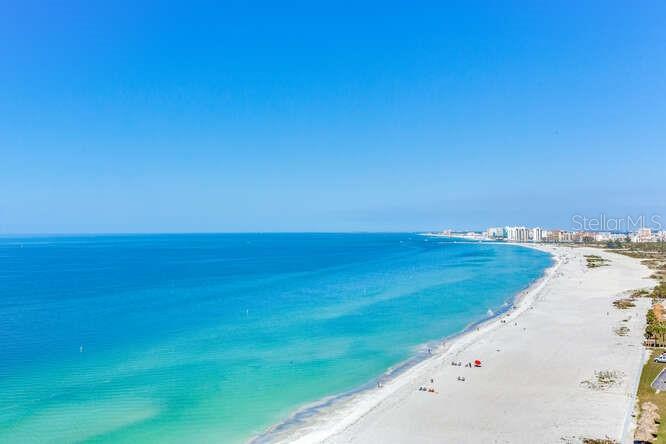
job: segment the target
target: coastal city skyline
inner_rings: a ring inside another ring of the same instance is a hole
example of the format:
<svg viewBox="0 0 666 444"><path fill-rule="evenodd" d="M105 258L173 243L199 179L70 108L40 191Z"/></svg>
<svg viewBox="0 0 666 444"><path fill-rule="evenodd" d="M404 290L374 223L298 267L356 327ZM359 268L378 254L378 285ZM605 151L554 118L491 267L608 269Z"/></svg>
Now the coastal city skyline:
<svg viewBox="0 0 666 444"><path fill-rule="evenodd" d="M516 226L506 226L502 227L490 227L482 231L446 229L435 234L448 237L462 237L474 240L505 240L510 242L561 243L614 242L628 242L639 243L662 242L666 241L666 230L654 230L648 227L642 227L635 230L622 232L614 231L570 230L538 227Z"/></svg>

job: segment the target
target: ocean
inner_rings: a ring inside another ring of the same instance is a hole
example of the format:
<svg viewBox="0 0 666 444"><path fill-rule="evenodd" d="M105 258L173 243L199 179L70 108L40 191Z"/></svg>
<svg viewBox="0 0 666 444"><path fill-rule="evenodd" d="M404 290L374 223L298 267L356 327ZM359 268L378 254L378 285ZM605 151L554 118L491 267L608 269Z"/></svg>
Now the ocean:
<svg viewBox="0 0 666 444"><path fill-rule="evenodd" d="M469 242L407 234L202 234L0 237L0 442L108 442L131 443L244 442L285 419L298 408L322 398L358 388L417 354L424 344L450 336L506 308L517 293L532 284L552 262L548 254L519 246Z"/></svg>

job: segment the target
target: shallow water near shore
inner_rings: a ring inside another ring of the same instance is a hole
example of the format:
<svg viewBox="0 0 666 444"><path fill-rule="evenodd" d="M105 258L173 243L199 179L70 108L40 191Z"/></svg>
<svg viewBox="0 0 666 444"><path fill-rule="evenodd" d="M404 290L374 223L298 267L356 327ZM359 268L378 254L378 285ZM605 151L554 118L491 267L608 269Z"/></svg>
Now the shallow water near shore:
<svg viewBox="0 0 666 444"><path fill-rule="evenodd" d="M0 442L68 442L84 440L102 442L243 442L283 419L301 405L358 387L416 353L418 345L456 333L496 312L543 273L551 263L549 254L516 246L465 242L407 234L214 234L208 235L181 235L0 238Z"/></svg>

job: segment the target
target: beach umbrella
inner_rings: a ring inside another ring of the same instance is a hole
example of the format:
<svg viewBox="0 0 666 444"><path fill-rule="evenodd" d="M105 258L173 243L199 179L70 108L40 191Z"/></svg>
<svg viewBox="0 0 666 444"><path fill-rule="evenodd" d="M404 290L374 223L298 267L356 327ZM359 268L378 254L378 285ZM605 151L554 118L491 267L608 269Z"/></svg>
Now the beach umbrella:
<svg viewBox="0 0 666 444"><path fill-rule="evenodd" d="M477 360L474 361L475 366L481 366L481 361L477 359Z"/></svg>

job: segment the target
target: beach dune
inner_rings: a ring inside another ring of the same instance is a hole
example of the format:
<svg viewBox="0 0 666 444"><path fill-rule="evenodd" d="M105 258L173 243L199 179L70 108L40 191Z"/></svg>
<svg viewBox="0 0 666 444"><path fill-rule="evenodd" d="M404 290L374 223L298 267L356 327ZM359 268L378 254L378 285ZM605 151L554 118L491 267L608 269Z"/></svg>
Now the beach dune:
<svg viewBox="0 0 666 444"><path fill-rule="evenodd" d="M546 443L579 442L584 438L606 438L630 443L635 391L645 354L642 342L648 299L637 300L636 307L625 310L616 309L611 302L634 289L653 286L648 269L635 259L595 249L541 246L555 255L557 263L540 284L533 286L515 309L444 346L435 356L419 364L383 387L370 391L328 413L328 418L319 420L316 425L291 436L288 440L299 442L356 443L454 442L515 443ZM590 269L586 267L585 254L596 254L610 260L608 266ZM478 359L483 363L480 368L465 365ZM600 383L599 376L609 376L610 384ZM629 329L624 336L617 334L621 326ZM435 393L418 390L421 386L435 389Z"/></svg>

